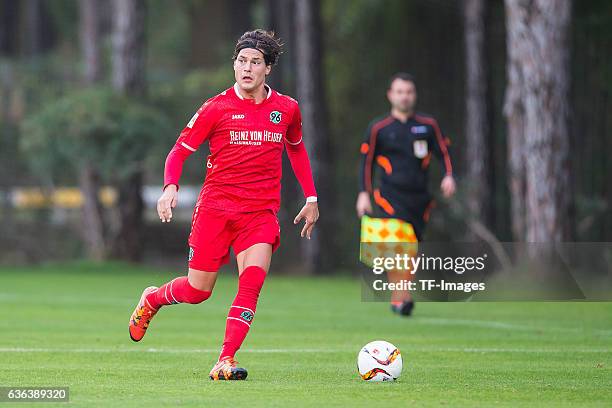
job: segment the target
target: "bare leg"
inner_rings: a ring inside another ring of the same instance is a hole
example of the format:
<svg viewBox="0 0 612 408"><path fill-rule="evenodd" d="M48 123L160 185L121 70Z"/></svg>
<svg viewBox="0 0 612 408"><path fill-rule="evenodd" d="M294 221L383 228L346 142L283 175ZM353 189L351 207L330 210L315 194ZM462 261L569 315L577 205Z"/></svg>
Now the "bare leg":
<svg viewBox="0 0 612 408"><path fill-rule="evenodd" d="M403 280L411 280L413 276L409 273L411 272L406 270L399 271L389 271L387 272L389 283L397 283ZM394 290L391 295L391 303L394 304L409 301L412 299L410 292L407 290Z"/></svg>
<svg viewBox="0 0 612 408"><path fill-rule="evenodd" d="M241 252L236 256L239 273L241 275L246 267L251 266L257 266L263 269L267 273L270 265L272 253L272 245L265 243L258 243Z"/></svg>
<svg viewBox="0 0 612 408"><path fill-rule="evenodd" d="M199 290L212 292L217 278L217 272L210 272L189 268L188 271L188 281L191 286Z"/></svg>

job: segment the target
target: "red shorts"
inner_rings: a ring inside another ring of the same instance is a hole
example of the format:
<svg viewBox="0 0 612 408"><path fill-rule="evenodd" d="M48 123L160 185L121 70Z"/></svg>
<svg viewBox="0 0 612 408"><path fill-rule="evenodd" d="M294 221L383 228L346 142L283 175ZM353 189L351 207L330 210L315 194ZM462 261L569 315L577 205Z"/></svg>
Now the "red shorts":
<svg viewBox="0 0 612 408"><path fill-rule="evenodd" d="M216 272L223 265L229 262L230 246L236 255L257 243L271 243L274 252L280 244L280 227L276 214L271 210L267 210L252 212L231 212L200 206L196 206L193 213L191 230L188 241L190 247L188 260L189 268L210 272Z"/></svg>

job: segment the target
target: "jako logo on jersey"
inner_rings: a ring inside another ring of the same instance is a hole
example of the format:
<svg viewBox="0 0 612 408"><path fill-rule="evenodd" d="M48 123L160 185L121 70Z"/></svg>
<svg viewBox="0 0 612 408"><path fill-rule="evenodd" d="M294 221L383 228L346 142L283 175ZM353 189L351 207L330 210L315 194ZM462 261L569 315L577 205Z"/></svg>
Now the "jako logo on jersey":
<svg viewBox="0 0 612 408"><path fill-rule="evenodd" d="M414 126L411 128L411 132L414 134L418 134L427 133L427 127L425 126Z"/></svg>
<svg viewBox="0 0 612 408"><path fill-rule="evenodd" d="M276 111L272 111L270 114L270 121L275 124L281 123L282 115L280 112Z"/></svg>
<svg viewBox="0 0 612 408"><path fill-rule="evenodd" d="M243 114L233 114L232 117L232 119L244 119L245 117L245 115Z"/></svg>
<svg viewBox="0 0 612 408"><path fill-rule="evenodd" d="M188 261L191 261L193 257L194 253L194 251L192 247L191 246L189 250Z"/></svg>
<svg viewBox="0 0 612 408"><path fill-rule="evenodd" d="M250 322L253 320L253 313L251 313L251 312L246 310L241 313L240 317L244 319L245 321Z"/></svg>

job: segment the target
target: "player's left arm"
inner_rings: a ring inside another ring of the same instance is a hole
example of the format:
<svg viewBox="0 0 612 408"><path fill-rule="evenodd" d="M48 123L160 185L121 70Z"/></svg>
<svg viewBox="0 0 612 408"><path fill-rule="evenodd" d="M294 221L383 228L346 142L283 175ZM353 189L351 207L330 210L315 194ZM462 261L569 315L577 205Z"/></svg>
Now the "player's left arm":
<svg viewBox="0 0 612 408"><path fill-rule="evenodd" d="M436 120L432 120L431 125L433 129L433 133L431 136L432 140L431 141L432 149L437 158L441 160L444 166L445 171L445 175L443 178L440 186L443 196L447 198L451 197L456 192L456 183L453 174L453 170L450 152L450 139L443 134Z"/></svg>
<svg viewBox="0 0 612 408"><path fill-rule="evenodd" d="M288 157L295 175L303 191L306 202L304 206L294 219L294 224L298 224L303 218L305 222L300 235L310 239L312 231L319 217L319 213L317 199L317 193L315 187L308 155L302 137L302 124L301 113L296 103L291 121L286 134L285 143Z"/></svg>

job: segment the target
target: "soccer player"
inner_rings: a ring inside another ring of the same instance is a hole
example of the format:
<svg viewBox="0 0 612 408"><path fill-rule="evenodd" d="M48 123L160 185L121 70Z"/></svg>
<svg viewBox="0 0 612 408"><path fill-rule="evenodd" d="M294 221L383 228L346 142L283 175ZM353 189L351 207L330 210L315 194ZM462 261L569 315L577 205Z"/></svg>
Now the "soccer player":
<svg viewBox="0 0 612 408"><path fill-rule="evenodd" d="M161 222L170 222L178 199L179 181L184 160L208 140L210 150L206 165L207 173L193 213L189 239L188 274L177 278L157 288L152 286L145 289L130 319L129 330L132 340L141 341L152 319L162 306L180 303L199 304L211 296L220 266L228 262L230 246L236 255L239 278L238 290L228 313L224 340L219 358L209 375L212 380L241 380L247 377L247 370L239 366L234 358L253 322L259 295L269 268L272 254L280 244L280 230L277 215L279 209L282 154L285 147L295 175L303 190L306 203L294 220L295 224L305 220L300 236L310 239L313 228L319 216L317 197L308 156L302 140L301 112L296 101L270 88L264 81L281 54L281 43L274 33L259 29L242 34L233 53L235 82L233 86L204 102L183 130L166 158L163 192L156 206Z"/></svg>
<svg viewBox="0 0 612 408"><path fill-rule="evenodd" d="M387 226L394 225L396 234L375 238L371 241L420 242L434 202L428 190L428 170L432 154L443 161L445 173L440 185L443 196L447 198L452 196L456 189L451 160L448 149L449 141L443 134L436 120L429 115L415 112L417 97L415 79L408 73L397 73L391 77L387 94L391 107L390 114L377 118L370 123L360 150L362 156L360 188L356 204L357 215L361 218L368 213L384 220ZM397 290L392 293L391 300L392 311L404 315L410 315L414 306L410 293L406 290ZM411 279L407 272L389 271L388 276L390 282L397 282L402 279ZM374 189L372 180L375 167L379 167L381 172L380 186ZM376 208L372 208L370 194L374 197Z"/></svg>

